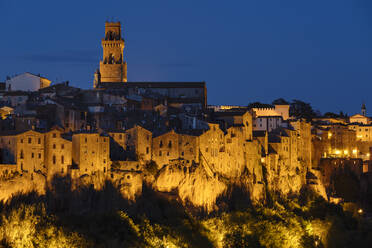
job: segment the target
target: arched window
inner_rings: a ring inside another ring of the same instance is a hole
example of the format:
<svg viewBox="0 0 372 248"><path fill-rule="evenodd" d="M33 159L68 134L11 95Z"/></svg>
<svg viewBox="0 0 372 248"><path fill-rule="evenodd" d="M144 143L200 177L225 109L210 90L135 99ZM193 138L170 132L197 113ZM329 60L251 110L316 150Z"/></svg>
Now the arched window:
<svg viewBox="0 0 372 248"><path fill-rule="evenodd" d="M170 149L172 146L172 141L169 141L168 146Z"/></svg>
<svg viewBox="0 0 372 248"><path fill-rule="evenodd" d="M61 164L64 164L64 156L62 154L61 159Z"/></svg>
<svg viewBox="0 0 372 248"><path fill-rule="evenodd" d="M52 160L53 160L53 164L56 164L56 157L57 156L53 155Z"/></svg>
<svg viewBox="0 0 372 248"><path fill-rule="evenodd" d="M23 159L24 157L23 149L22 151L21 149L20 155L20 159Z"/></svg>

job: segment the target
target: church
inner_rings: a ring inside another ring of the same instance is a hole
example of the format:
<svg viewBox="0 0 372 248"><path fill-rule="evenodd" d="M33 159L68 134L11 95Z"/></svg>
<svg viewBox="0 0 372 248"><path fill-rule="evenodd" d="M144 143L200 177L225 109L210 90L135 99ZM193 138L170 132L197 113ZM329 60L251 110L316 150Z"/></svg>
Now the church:
<svg viewBox="0 0 372 248"><path fill-rule="evenodd" d="M125 43L122 37L121 22L105 22L105 35L101 42L103 50L103 57L99 64L99 69L95 72L93 86L95 90L117 91L121 91L126 95L137 95L152 98L160 98L164 99L164 104L167 105L178 108L186 105L191 108L196 108L201 110L205 110L207 106L207 91L205 82L127 82L127 64L124 58L124 51Z"/></svg>

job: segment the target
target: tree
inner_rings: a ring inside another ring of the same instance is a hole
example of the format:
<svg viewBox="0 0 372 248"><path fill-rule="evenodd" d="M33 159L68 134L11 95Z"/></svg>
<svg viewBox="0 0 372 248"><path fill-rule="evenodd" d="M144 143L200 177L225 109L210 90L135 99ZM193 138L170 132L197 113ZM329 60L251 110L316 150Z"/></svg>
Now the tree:
<svg viewBox="0 0 372 248"><path fill-rule="evenodd" d="M307 120L310 121L317 116L315 112L312 108L310 104L299 100L293 100L290 104L290 116L292 116L298 118L302 118Z"/></svg>
<svg viewBox="0 0 372 248"><path fill-rule="evenodd" d="M274 105L289 105L290 103L284 99L283 98L279 98L275 100L271 103Z"/></svg>

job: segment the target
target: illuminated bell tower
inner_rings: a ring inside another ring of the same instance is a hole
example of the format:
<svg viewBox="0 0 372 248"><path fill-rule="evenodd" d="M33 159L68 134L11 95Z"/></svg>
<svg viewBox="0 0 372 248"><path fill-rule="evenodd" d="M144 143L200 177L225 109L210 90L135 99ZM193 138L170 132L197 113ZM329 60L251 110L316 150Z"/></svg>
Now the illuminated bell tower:
<svg viewBox="0 0 372 248"><path fill-rule="evenodd" d="M120 22L105 22L105 37L102 41L103 55L103 59L100 63L100 82L127 82L127 65L124 61L123 51L124 49L124 41L121 34L121 26Z"/></svg>

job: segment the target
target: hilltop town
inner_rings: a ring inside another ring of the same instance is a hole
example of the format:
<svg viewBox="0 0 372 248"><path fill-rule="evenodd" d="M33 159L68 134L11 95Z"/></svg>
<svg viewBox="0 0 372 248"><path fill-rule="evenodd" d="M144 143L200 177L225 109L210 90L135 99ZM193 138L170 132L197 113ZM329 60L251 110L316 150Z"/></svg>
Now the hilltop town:
<svg viewBox="0 0 372 248"><path fill-rule="evenodd" d="M90 185L96 189L103 187L105 181L110 180L126 198L133 201L140 195L145 184L160 192L176 195L183 202L211 211L217 208L216 200L227 191L230 185L238 185L248 191L252 202L258 203L267 201L267 190L286 195L297 194L305 187L311 188L327 200L336 203L347 201L361 202L369 194L371 181L370 150L372 142L372 119L367 116L366 105L362 106L361 113L349 117L345 115L303 116L294 114L294 105L282 99L269 104L255 103L245 106L212 106L207 103L207 84L203 82L127 82L127 64L124 60L124 43L120 22L106 22L102 41L103 55L97 70L92 77L92 89L87 90L72 86L69 82L53 83L43 76L27 73L8 78L0 84L0 176L0 199L5 200L18 192L38 191L42 195L56 177L70 177L73 183L72 187L77 188L81 185Z"/></svg>

